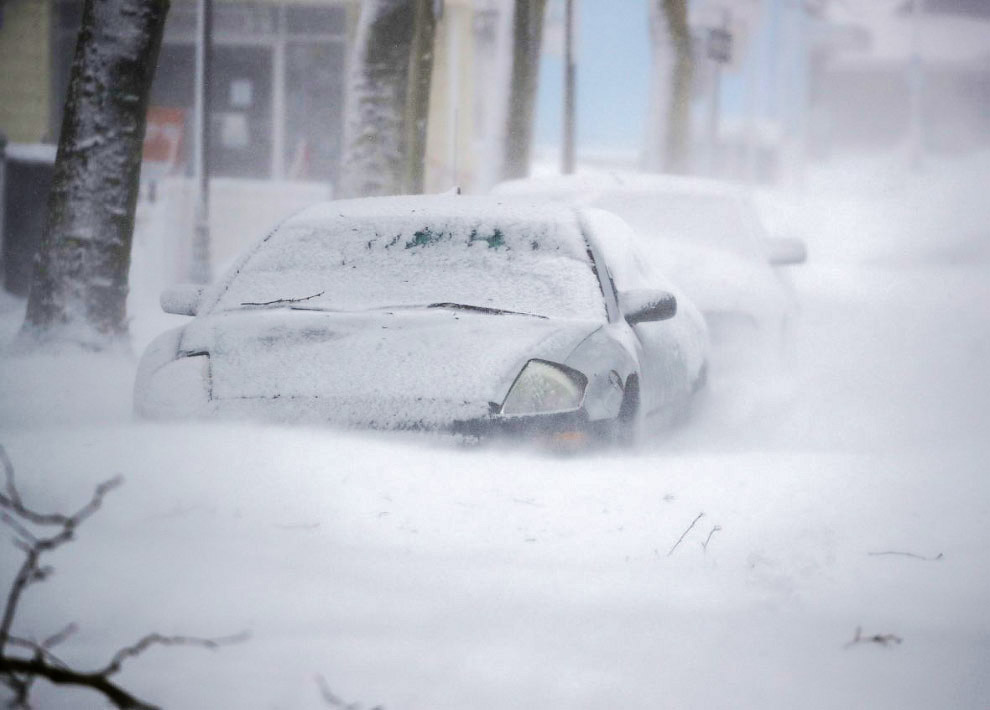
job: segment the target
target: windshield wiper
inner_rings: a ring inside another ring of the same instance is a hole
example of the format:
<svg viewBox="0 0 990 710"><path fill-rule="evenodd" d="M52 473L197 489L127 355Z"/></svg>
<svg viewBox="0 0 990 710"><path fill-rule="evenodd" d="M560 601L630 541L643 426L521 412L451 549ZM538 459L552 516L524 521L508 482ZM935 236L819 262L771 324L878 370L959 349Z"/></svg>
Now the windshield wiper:
<svg viewBox="0 0 990 710"><path fill-rule="evenodd" d="M545 319L549 318L543 315L507 310L483 306L446 302L428 304L427 308L439 308L460 310L464 310L494 315L521 315Z"/></svg>
<svg viewBox="0 0 990 710"><path fill-rule="evenodd" d="M266 306L304 302L318 297L323 295L325 291L320 292L306 297L278 299L266 302L242 302L240 306Z"/></svg>

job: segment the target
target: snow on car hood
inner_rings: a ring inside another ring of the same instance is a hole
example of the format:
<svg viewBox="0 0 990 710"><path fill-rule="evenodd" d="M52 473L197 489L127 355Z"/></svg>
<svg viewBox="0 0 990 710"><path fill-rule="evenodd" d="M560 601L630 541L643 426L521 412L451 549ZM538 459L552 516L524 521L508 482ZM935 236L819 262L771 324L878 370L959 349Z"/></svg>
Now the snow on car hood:
<svg viewBox="0 0 990 710"><path fill-rule="evenodd" d="M400 309L352 313L284 309L228 312L198 319L187 327L180 346L183 351L209 351L213 398L221 410L288 420L307 418L352 425L390 428L416 426L442 426L454 420L486 416L491 402L501 402L522 365L532 357L561 360L601 324L594 321L546 319L523 315L496 315L444 309Z"/></svg>
<svg viewBox="0 0 990 710"><path fill-rule="evenodd" d="M794 309L793 299L769 264L721 250L685 244L672 240L644 240L642 242L643 249L656 266L682 288L703 313L741 313L752 317L757 324L774 324Z"/></svg>

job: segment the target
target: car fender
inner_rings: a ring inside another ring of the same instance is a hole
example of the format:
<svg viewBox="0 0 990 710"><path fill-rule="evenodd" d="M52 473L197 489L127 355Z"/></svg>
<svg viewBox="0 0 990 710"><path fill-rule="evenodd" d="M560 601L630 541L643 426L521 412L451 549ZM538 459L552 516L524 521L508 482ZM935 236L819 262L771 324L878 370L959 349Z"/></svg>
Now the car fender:
<svg viewBox="0 0 990 710"><path fill-rule="evenodd" d="M579 343L563 363L580 371L589 378L585 394L585 409L590 421L609 420L618 417L624 396L625 387L631 375L639 373L637 345L629 327L616 323L602 326Z"/></svg>

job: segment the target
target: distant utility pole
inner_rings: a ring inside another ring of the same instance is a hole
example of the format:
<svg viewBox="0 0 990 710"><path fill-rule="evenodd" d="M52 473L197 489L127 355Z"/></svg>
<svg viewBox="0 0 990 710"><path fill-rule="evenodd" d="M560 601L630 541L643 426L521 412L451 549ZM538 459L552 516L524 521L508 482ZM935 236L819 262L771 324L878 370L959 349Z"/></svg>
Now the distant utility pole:
<svg viewBox="0 0 990 710"><path fill-rule="evenodd" d="M197 184L197 197L195 209L195 219L190 276L191 281L198 284L207 284L211 280L210 257L209 194L210 119L211 111L210 88L212 84L212 44L213 0L198 0L198 31L196 47L196 89L195 106L196 128L194 159Z"/></svg>
<svg viewBox="0 0 990 710"><path fill-rule="evenodd" d="M732 35L730 31L731 21L731 10L725 6L722 10L722 23L720 27L713 27L709 29L708 37L707 56L714 62L711 96L709 105L708 128L708 174L713 175L717 172L720 117L721 79L721 67L730 61L732 56Z"/></svg>
<svg viewBox="0 0 990 710"><path fill-rule="evenodd" d="M908 79L910 90L909 156L910 164L913 169L918 170L923 166L924 158L923 100L924 86L924 71L922 57L921 39L923 15L923 0L914 0L912 4L912 22L911 53Z"/></svg>
<svg viewBox="0 0 990 710"><path fill-rule="evenodd" d="M574 43L575 22L574 11L574 0L566 0L564 37L565 45L564 102L563 144L562 159L562 174L571 174L575 173L576 101L576 67Z"/></svg>

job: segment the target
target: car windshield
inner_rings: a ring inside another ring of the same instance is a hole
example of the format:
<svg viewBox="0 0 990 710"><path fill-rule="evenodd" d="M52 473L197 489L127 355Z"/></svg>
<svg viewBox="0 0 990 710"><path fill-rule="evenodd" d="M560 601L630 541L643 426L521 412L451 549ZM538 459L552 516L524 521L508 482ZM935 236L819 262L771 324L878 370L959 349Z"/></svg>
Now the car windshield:
<svg viewBox="0 0 990 710"><path fill-rule="evenodd" d="M611 211L621 216L640 234L649 238L658 237L699 246L706 246L751 257L762 255L760 243L754 238L751 223L738 201L733 196L682 193L672 194L643 191L639 192L614 192L603 194L593 201L594 206Z"/></svg>
<svg viewBox="0 0 990 710"><path fill-rule="evenodd" d="M327 204L288 220L242 265L217 303L215 310L261 307L283 307L341 311L360 311L387 308L451 308L497 316L508 312L553 317L605 320L605 310L601 290L576 218L555 213L545 217L459 213L438 215L380 214Z"/></svg>

